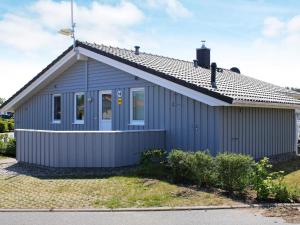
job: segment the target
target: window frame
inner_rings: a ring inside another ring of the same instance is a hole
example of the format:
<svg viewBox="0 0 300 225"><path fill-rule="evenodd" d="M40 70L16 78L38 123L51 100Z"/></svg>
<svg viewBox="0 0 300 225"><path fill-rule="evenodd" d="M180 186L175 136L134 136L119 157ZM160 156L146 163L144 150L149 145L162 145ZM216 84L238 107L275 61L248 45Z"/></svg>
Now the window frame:
<svg viewBox="0 0 300 225"><path fill-rule="evenodd" d="M74 124L84 124L85 114L85 107L86 109L85 104L86 104L85 97L85 93L83 92L78 92L74 93ZM83 95L84 97L84 116L82 120L78 120L77 117L77 96L80 96L78 95Z"/></svg>
<svg viewBox="0 0 300 225"><path fill-rule="evenodd" d="M60 94L53 94L52 97L52 123L55 124L61 124L62 116L62 95ZM55 111L54 107L55 101L54 102L55 97L60 97L60 110L61 116L60 120L58 120L54 118L55 116Z"/></svg>
<svg viewBox="0 0 300 225"><path fill-rule="evenodd" d="M146 100L145 95L145 88L143 87L139 87L141 88L130 88L130 125L139 125L144 126L145 124L145 109L146 107L145 98ZM133 92L135 92L136 91L143 91L144 93L144 119L142 120L134 120L133 117Z"/></svg>

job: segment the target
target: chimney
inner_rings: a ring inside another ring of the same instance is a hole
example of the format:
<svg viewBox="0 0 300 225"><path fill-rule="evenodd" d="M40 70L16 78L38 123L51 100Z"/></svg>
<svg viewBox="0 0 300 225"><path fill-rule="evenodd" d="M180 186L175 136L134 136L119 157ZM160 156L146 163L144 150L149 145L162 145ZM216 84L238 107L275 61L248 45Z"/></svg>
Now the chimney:
<svg viewBox="0 0 300 225"><path fill-rule="evenodd" d="M136 46L134 47L135 49L135 55L139 55L140 51L139 53L140 46Z"/></svg>
<svg viewBox="0 0 300 225"><path fill-rule="evenodd" d="M211 84L213 88L216 88L216 75L217 65L214 61L211 65Z"/></svg>
<svg viewBox="0 0 300 225"><path fill-rule="evenodd" d="M210 49L205 46L205 41L202 41L202 47L197 49L196 50L196 58L198 61L198 65L201 67L208 69L210 68Z"/></svg>

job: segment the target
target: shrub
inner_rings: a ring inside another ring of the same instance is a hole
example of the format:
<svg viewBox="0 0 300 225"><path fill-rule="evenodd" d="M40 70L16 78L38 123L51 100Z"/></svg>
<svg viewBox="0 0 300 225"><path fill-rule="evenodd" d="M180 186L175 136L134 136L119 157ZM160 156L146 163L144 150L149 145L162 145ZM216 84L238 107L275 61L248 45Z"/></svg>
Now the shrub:
<svg viewBox="0 0 300 225"><path fill-rule="evenodd" d="M7 123L5 121L1 120L0 121L0 133L3 133L8 131Z"/></svg>
<svg viewBox="0 0 300 225"><path fill-rule="evenodd" d="M282 182L282 178L279 178L281 179L277 182L279 183L273 182L272 189L272 193L274 197L274 199L278 202L283 202L283 203L287 202L291 202L293 201L292 196L287 185Z"/></svg>
<svg viewBox="0 0 300 225"><path fill-rule="evenodd" d="M14 129L14 123L10 121L7 123L7 127L8 131L13 131Z"/></svg>
<svg viewBox="0 0 300 225"><path fill-rule="evenodd" d="M260 200L264 200L268 199L271 193L272 193L273 181L278 175L278 173L271 173L270 171L272 167L273 166L269 163L269 159L265 157L255 164L255 166L253 180L254 189L257 193L257 198Z"/></svg>
<svg viewBox="0 0 300 225"><path fill-rule="evenodd" d="M10 138L6 146L6 150L4 154L4 155L12 157L16 157L16 140L14 138Z"/></svg>
<svg viewBox="0 0 300 225"><path fill-rule="evenodd" d="M166 151L165 151L161 149L149 149L151 150L147 150L143 152L142 151L140 162L140 164L144 165L151 164L157 164L164 163L166 159L167 154Z"/></svg>
<svg viewBox="0 0 300 225"><path fill-rule="evenodd" d="M190 152L184 152L180 150L175 149L170 152L167 158L168 166L170 167L171 171L172 179L176 182L191 182L195 181L195 177L193 171L194 158L194 154Z"/></svg>
<svg viewBox="0 0 300 225"><path fill-rule="evenodd" d="M208 151L199 151L194 154L194 158L192 168L193 173L198 184L198 185L203 186L209 186L213 185L216 180L216 171L214 159L209 153Z"/></svg>
<svg viewBox="0 0 300 225"><path fill-rule="evenodd" d="M253 178L253 182L254 188L257 193L257 198L260 200L266 200L272 196L276 201L283 202L290 202L297 198L298 198L298 194L293 190L288 187L283 181L283 177L284 171L274 172L270 172L273 166L269 162L269 158L264 158L255 164L255 168Z"/></svg>
<svg viewBox="0 0 300 225"><path fill-rule="evenodd" d="M252 157L240 154L226 153L222 153L217 155L216 160L216 165L219 185L224 189L230 192L236 191L240 192L244 191L247 186L251 183L251 176L255 163Z"/></svg>

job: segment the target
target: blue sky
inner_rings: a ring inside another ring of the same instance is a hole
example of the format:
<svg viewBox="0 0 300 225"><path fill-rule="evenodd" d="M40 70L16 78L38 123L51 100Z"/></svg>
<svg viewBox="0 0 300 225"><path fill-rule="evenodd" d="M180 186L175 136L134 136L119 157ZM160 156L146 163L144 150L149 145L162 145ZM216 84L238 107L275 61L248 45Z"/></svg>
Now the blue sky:
<svg viewBox="0 0 300 225"><path fill-rule="evenodd" d="M233 66L238 66L244 74L282 86L300 86L300 68L296 66L299 62L300 54L300 1L292 0L242 0L139 0L76 0L75 19L77 24L76 33L79 39L116 46L131 48L135 45L140 45L143 51L189 60L193 60L195 56L195 49L201 45L200 40L207 39L207 46L212 49L212 59L221 67L229 68ZM9 87L0 88L0 96L7 98L11 95L48 64L66 48L71 44L71 40L58 34L56 30L69 26L69 1L51 0L0 0L0 76L1 82L10 83Z"/></svg>

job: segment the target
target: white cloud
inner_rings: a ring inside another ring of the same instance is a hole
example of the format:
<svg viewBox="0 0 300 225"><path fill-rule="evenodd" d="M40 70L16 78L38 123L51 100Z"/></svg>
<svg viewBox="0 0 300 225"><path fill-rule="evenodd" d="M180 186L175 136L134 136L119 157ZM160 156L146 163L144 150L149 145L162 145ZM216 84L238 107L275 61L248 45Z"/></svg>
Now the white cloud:
<svg viewBox="0 0 300 225"><path fill-rule="evenodd" d="M287 24L288 31L292 33L296 32L300 32L300 15L293 17Z"/></svg>
<svg viewBox="0 0 300 225"><path fill-rule="evenodd" d="M168 15L175 19L181 17L179 18L187 17L191 16L192 13L186 8L183 5L179 0L147 0L149 5L152 7L165 9Z"/></svg>
<svg viewBox="0 0 300 225"><path fill-rule="evenodd" d="M223 49L219 45L217 51L221 50L218 54L218 60L223 61L228 67L236 65L241 68L242 73L247 74L256 78L262 80L282 86L300 87L300 67L298 66L299 62L300 42L300 15L281 22L278 18L273 17L265 19L263 30L262 29L263 36L258 38L252 43L248 43L248 46L236 46L230 49ZM228 52L227 58L222 58L220 53Z"/></svg>
<svg viewBox="0 0 300 225"><path fill-rule="evenodd" d="M4 14L0 20L0 80L11 83L11 86L2 86L0 90L0 95L7 98L23 85L71 44L71 40L64 36L58 34L58 29L70 27L70 2L66 0L62 1L46 0L38 0L28 7L16 12ZM74 9L76 28L76 37L81 40L119 46L127 46L135 41L138 43L151 41L133 30L134 26L138 24L144 20L144 13L135 5L127 1L121 1L118 5L102 4L97 1L93 1L90 5L84 6L75 4ZM4 50L9 49L9 52L13 52L14 57L6 58L8 57Z"/></svg>
<svg viewBox="0 0 300 225"><path fill-rule="evenodd" d="M268 37L275 37L279 35L283 32L285 25L284 23L277 18L275 17L269 17L264 20L264 25L263 34Z"/></svg>

